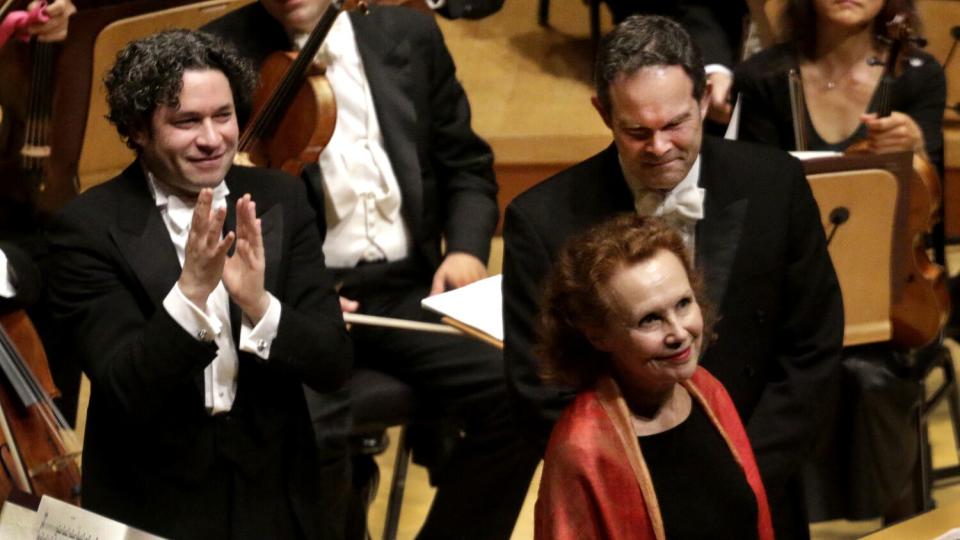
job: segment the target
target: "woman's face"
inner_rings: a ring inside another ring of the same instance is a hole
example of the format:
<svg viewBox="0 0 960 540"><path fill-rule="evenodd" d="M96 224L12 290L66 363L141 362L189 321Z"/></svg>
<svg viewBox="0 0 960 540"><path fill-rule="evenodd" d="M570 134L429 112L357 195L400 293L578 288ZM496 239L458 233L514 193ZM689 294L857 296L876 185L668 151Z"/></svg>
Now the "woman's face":
<svg viewBox="0 0 960 540"><path fill-rule="evenodd" d="M595 347L610 354L616 378L620 381L628 381L633 387L654 392L665 389L692 376L697 366L701 348L703 321L701 312L685 270L679 258L671 252L661 249L651 258L619 269L611 277L606 288L611 297L612 309L607 326L591 334L590 339Z"/></svg>
<svg viewBox="0 0 960 540"><path fill-rule="evenodd" d="M859 27L870 25L883 8L885 0L813 0L819 24L827 23L847 27Z"/></svg>

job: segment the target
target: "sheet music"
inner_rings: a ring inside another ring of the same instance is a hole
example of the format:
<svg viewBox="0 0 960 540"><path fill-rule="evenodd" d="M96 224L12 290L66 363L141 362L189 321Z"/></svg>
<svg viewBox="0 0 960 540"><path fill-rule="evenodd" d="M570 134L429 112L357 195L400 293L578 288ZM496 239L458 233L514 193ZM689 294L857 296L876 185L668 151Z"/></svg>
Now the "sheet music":
<svg viewBox="0 0 960 540"><path fill-rule="evenodd" d="M501 275L495 275L451 291L422 299L421 303L423 307L461 322L490 336L499 341L503 340L502 298L501 285Z"/></svg>
<svg viewBox="0 0 960 540"><path fill-rule="evenodd" d="M790 151L789 153L793 156L802 161L821 158L842 156L842 152L832 151L811 151Z"/></svg>
<svg viewBox="0 0 960 540"><path fill-rule="evenodd" d="M40 540L163 540L162 538L139 530L97 514L47 496L43 496L35 517L33 538Z"/></svg>

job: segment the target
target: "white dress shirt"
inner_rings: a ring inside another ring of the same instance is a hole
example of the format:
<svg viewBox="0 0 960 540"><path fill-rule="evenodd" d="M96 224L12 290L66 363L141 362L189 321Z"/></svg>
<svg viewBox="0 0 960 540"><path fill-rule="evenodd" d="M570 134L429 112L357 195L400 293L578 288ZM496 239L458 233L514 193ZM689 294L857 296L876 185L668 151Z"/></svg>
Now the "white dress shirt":
<svg viewBox="0 0 960 540"><path fill-rule="evenodd" d="M410 234L400 214L402 201L399 185L384 146L383 138L349 17L341 14L335 21L316 58L326 66L326 76L333 89L337 106L337 122L331 139L320 155L319 162L325 185L325 203L327 232L323 247L327 265L331 267L354 267L359 261L400 260L407 256L411 242ZM298 36L293 39L301 47L305 44L306 36Z"/></svg>
<svg viewBox="0 0 960 540"><path fill-rule="evenodd" d="M639 215L661 217L669 224L679 231L692 260L695 253L695 233L697 221L703 217L702 201L705 196L705 189L699 187L701 157L699 155L684 178L670 191L653 190L646 188L640 180L632 177L624 167L621 158L620 163L626 181L633 195L635 209ZM691 190L697 190L695 197L701 201L699 218L690 217L674 211L675 203L674 199L680 194Z"/></svg>
<svg viewBox="0 0 960 540"><path fill-rule="evenodd" d="M1 248L0 251L0 297L5 298L12 298L16 295L16 291L10 280L8 269L8 260L6 255Z"/></svg>
<svg viewBox="0 0 960 540"><path fill-rule="evenodd" d="M170 315L182 328L201 341L214 341L217 347L217 356L204 370L205 406L210 415L230 411L236 396L238 364L238 353L233 338L229 309L229 295L221 281L208 298L205 306L197 306L184 295L176 282L163 301L163 306ZM175 247L181 268L184 262L186 244L196 201L183 199L169 192L164 185L156 181L151 173L147 172L148 183L169 235ZM277 333L281 309L280 302L272 294L267 312L254 327L246 316L242 316L239 350L254 354L265 361L269 358L270 346ZM214 190L213 208L226 207L226 195L230 192L222 180Z"/></svg>

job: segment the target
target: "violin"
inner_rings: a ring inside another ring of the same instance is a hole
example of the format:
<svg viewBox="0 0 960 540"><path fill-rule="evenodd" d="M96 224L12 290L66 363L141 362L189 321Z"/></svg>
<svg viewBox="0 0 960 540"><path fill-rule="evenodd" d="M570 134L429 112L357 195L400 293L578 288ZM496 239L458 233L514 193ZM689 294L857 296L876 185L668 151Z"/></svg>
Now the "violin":
<svg viewBox="0 0 960 540"><path fill-rule="evenodd" d="M907 348L916 348L929 344L937 338L949 315L950 303L944 268L930 259L926 247L927 234L939 220L939 210L942 200L941 181L933 166L921 156L913 154L913 173L903 196L908 198L907 234L912 244L908 256L894 258L894 275L899 277L894 283L891 308L892 342ZM887 26L887 35L882 40L888 44L888 54L878 89L877 117L889 116L892 111L891 97L892 87L904 60L904 52L912 45L924 46L925 42L922 38L912 36L905 14L897 14ZM846 150L847 154L866 153L870 151L866 140L855 142Z"/></svg>
<svg viewBox="0 0 960 540"><path fill-rule="evenodd" d="M299 175L303 167L317 161L321 152L332 136L336 122L336 104L332 88L323 75L323 69L315 64L313 60L339 14L349 9L357 8L364 12L368 9L366 0L334 0L324 11L300 52L282 52L270 54L260 68L260 86L254 96L253 113L239 140L239 151L247 153L251 162L259 166L280 169L295 176Z"/></svg>
<svg viewBox="0 0 960 540"><path fill-rule="evenodd" d="M51 376L42 344L31 322L22 310L0 315L0 383L0 500L5 500L13 488L37 495L48 495L79 506L81 476L79 465L80 447L72 430L52 400L58 393Z"/></svg>

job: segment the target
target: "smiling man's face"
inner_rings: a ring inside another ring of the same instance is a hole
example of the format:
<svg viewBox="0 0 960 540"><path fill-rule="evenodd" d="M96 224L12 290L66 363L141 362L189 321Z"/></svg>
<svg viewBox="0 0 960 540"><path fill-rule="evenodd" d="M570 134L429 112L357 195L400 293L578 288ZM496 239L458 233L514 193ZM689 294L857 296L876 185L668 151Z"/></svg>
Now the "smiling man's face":
<svg viewBox="0 0 960 540"><path fill-rule="evenodd" d="M135 133L132 138L141 147L140 156L149 171L161 182L178 194L195 195L204 187L215 187L224 179L236 153L239 131L230 84L227 78L221 71L210 69L184 71L178 107L159 105L153 114L149 133Z"/></svg>

